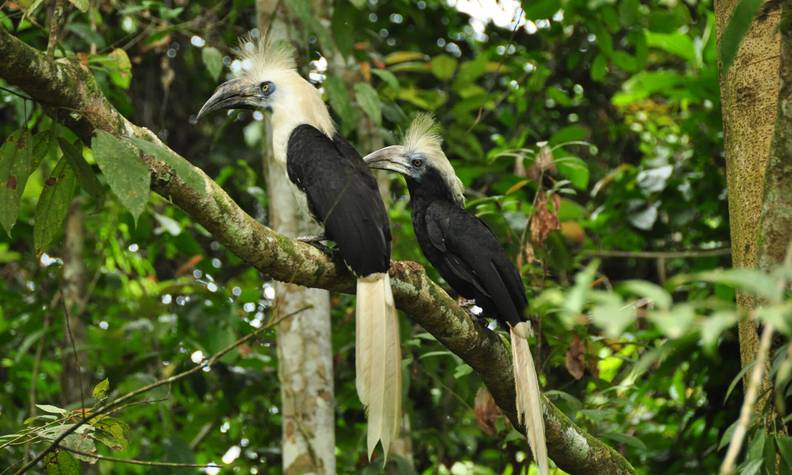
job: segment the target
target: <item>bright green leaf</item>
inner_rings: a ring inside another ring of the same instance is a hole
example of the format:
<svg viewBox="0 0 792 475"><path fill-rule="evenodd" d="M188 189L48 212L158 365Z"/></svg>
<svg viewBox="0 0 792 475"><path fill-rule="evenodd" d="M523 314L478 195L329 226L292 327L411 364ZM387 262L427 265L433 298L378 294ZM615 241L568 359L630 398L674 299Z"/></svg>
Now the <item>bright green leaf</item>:
<svg viewBox="0 0 792 475"><path fill-rule="evenodd" d="M210 75L215 81L218 80L222 72L223 66L223 54L215 47L208 46L202 49L202 59Z"/></svg>
<svg viewBox="0 0 792 475"><path fill-rule="evenodd" d="M694 321L695 317L694 309L690 305L684 304L676 305L672 310L653 311L649 313L649 320L656 324L662 333L670 338L678 338L682 337Z"/></svg>
<svg viewBox="0 0 792 475"><path fill-rule="evenodd" d="M87 12L89 8L90 5L89 0L69 0L69 2L82 12Z"/></svg>
<svg viewBox="0 0 792 475"><path fill-rule="evenodd" d="M113 192L125 208L130 211L136 221L145 208L150 192L150 171L143 161L138 157L133 148L105 131L99 130L91 141L95 159Z"/></svg>
<svg viewBox="0 0 792 475"><path fill-rule="evenodd" d="M56 406L43 404L36 404L36 407L41 410L48 413L65 415L69 412L65 409L60 408Z"/></svg>
<svg viewBox="0 0 792 475"><path fill-rule="evenodd" d="M93 388L92 393L93 397L98 400L104 398L109 388L109 380L110 379L106 378L101 381Z"/></svg>
<svg viewBox="0 0 792 475"><path fill-rule="evenodd" d="M446 54L441 54L432 58L431 65L432 73L439 79L444 81L449 79L453 76L457 66L458 61L452 57Z"/></svg>
<svg viewBox="0 0 792 475"><path fill-rule="evenodd" d="M569 180L573 186L584 191L587 188L589 179L589 169L585 162L580 158L572 156L564 156L566 157L556 158L554 161L560 175Z"/></svg>

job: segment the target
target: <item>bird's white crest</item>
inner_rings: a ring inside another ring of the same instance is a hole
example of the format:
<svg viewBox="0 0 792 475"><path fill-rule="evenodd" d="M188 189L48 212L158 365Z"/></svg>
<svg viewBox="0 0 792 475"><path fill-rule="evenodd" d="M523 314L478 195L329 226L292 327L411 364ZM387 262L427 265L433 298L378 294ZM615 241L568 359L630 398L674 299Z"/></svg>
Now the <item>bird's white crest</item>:
<svg viewBox="0 0 792 475"><path fill-rule="evenodd" d="M277 160L286 161L286 149L291 132L299 125L306 124L315 127L329 137L334 137L335 127L319 90L297 72L293 48L286 42L275 42L267 38L258 39L250 35L241 38L236 53L242 65L241 77L257 83L269 81L276 85L271 104L272 110L273 143L274 155Z"/></svg>
<svg viewBox="0 0 792 475"><path fill-rule="evenodd" d="M432 115L427 113L420 113L414 119L404 135L402 143L407 154L416 152L425 156L429 163L442 174L457 204L464 206L464 186L461 180L456 176L455 171L442 149L442 139L437 125Z"/></svg>

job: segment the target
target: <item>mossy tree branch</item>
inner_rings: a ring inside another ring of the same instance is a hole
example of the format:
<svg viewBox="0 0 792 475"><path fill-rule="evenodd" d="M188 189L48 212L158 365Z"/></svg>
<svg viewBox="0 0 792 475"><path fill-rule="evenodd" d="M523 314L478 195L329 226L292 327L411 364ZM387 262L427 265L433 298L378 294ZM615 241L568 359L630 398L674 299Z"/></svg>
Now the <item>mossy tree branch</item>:
<svg viewBox="0 0 792 475"><path fill-rule="evenodd" d="M192 189L164 162L146 155L144 159L152 172L152 190L170 200L208 230L216 239L249 264L276 280L342 292L354 291L354 278L340 262L333 260L312 246L289 239L260 224L246 213L214 182L200 170L195 170L203 180L203 190ZM0 77L20 88L41 104L49 114L73 130L88 144L94 130L100 129L120 137L135 137L162 144L153 133L126 120L101 93L90 72L75 60L48 61L43 53L28 46L0 26ZM509 351L497 336L474 319L440 287L429 279L421 266L411 262L394 262L390 270L397 306L468 364L478 373L507 417L517 426L514 402L514 385ZM575 474L632 474L635 470L619 453L575 424L550 402L545 400L544 411L549 452L554 462L565 471Z"/></svg>

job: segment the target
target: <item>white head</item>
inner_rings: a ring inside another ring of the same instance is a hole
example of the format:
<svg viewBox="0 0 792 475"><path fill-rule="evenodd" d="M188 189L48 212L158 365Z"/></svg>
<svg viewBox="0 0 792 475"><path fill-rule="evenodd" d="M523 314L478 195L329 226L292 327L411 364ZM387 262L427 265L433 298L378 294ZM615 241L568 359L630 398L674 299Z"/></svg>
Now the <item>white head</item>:
<svg viewBox="0 0 792 475"><path fill-rule="evenodd" d="M237 55L242 64L242 69L238 77L220 85L198 113L198 119L211 112L217 110L238 108L267 110L272 112L272 124L276 142L279 135L287 138L293 129L302 124L307 124L315 127L330 137L334 135L335 129L326 106L322 100L320 92L297 72L292 50L286 43L274 43L266 39L257 40L249 36L241 38Z"/></svg>
<svg viewBox="0 0 792 475"><path fill-rule="evenodd" d="M364 158L370 168L384 169L397 172L414 181L418 186L427 187L442 187L457 205L464 206L464 185L456 175L453 167L442 149L442 139L437 126L431 114L421 113L416 116L403 137L402 145L395 145L386 147L370 154Z"/></svg>

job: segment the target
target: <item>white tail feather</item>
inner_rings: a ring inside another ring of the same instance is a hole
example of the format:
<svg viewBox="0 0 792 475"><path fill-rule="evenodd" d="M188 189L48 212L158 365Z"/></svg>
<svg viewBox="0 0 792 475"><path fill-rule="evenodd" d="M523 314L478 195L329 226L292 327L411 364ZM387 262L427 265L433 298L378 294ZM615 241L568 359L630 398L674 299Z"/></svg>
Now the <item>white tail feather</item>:
<svg viewBox="0 0 792 475"><path fill-rule="evenodd" d="M391 440L398 435L401 422L401 353L398 321L388 273L371 275L357 280L356 329L356 387L360 399L366 407L368 418L367 441L369 460L377 444L381 441L385 457L387 457Z"/></svg>
<svg viewBox="0 0 792 475"><path fill-rule="evenodd" d="M538 378L527 338L530 330L528 322L521 322L510 329L516 396L516 407L519 422L524 425L528 441L541 475L547 475L549 471L549 466L545 436L545 430Z"/></svg>

